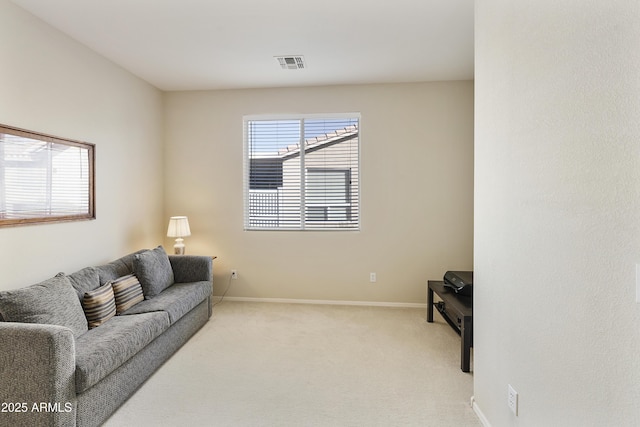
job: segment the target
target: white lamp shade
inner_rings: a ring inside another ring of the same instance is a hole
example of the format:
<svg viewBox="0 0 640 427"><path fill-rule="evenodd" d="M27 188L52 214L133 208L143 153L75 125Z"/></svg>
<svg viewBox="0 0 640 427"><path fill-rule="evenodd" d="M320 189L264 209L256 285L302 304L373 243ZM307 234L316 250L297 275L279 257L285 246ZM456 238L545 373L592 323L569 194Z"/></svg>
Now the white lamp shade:
<svg viewBox="0 0 640 427"><path fill-rule="evenodd" d="M190 229L187 216L175 216L170 218L170 220L167 232L167 237L183 237L190 236Z"/></svg>

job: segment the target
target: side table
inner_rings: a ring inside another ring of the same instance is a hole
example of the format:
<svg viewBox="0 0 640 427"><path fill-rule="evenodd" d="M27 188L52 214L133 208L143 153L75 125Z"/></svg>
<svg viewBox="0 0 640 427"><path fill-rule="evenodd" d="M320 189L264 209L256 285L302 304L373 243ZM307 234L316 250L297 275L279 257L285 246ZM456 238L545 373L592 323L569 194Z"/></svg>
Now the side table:
<svg viewBox="0 0 640 427"><path fill-rule="evenodd" d="M427 296L427 322L433 323L433 311L434 305L444 319L461 337L461 370L464 372L470 372L470 348L473 347L473 297L459 295L449 288L445 287L443 281L428 281ZM434 302L434 291L442 301Z"/></svg>

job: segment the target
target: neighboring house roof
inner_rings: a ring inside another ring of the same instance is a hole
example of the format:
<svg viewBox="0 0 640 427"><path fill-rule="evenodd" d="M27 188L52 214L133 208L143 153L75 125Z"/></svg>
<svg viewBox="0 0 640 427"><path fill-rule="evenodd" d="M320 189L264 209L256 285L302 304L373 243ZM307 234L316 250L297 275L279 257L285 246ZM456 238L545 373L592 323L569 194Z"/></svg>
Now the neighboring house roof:
<svg viewBox="0 0 640 427"><path fill-rule="evenodd" d="M301 149L299 144L294 144L280 149L277 153L254 153L250 159L251 163L249 174L250 182L250 189L273 189L280 188L283 184L283 167L286 161L299 157ZM351 141L358 137L358 125L354 124L341 129L311 138L304 140L305 154L333 146L340 143Z"/></svg>
<svg viewBox="0 0 640 427"><path fill-rule="evenodd" d="M312 152L336 144L352 139L358 136L358 126L355 124L326 134L312 138L306 139L304 143L305 147L305 153ZM300 144L295 144L284 148L280 149L277 155L272 157L286 160L300 155Z"/></svg>

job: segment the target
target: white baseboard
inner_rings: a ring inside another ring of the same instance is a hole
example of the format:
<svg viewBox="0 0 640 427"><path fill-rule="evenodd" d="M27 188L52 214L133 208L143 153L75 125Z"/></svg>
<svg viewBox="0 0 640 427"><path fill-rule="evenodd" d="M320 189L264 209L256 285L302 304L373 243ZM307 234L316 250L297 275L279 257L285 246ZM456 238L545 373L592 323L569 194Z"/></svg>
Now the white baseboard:
<svg viewBox="0 0 640 427"><path fill-rule="evenodd" d="M239 297L232 297L226 296L223 300L234 301L257 302L284 303L299 304L339 305L358 306L394 307L405 308L426 308L426 304L416 303L405 303L383 302L359 301L326 300L304 299L267 298Z"/></svg>
<svg viewBox="0 0 640 427"><path fill-rule="evenodd" d="M472 396L471 399L471 405L473 410L476 414L484 427L491 427L491 425L485 416L476 402L474 396Z"/></svg>

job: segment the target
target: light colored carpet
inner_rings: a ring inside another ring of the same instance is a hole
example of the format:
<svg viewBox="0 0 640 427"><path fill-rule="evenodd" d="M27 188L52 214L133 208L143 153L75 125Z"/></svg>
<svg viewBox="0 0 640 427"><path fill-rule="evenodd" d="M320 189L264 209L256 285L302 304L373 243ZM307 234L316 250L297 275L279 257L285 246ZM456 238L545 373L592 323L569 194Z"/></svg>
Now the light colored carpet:
<svg viewBox="0 0 640 427"><path fill-rule="evenodd" d="M447 426L453 427L482 426L469 404L473 392L473 375L460 371L460 338L435 312L435 323L426 323L426 309L268 303L224 301L215 307L211 320L142 386L106 423L107 427L132 426Z"/></svg>

